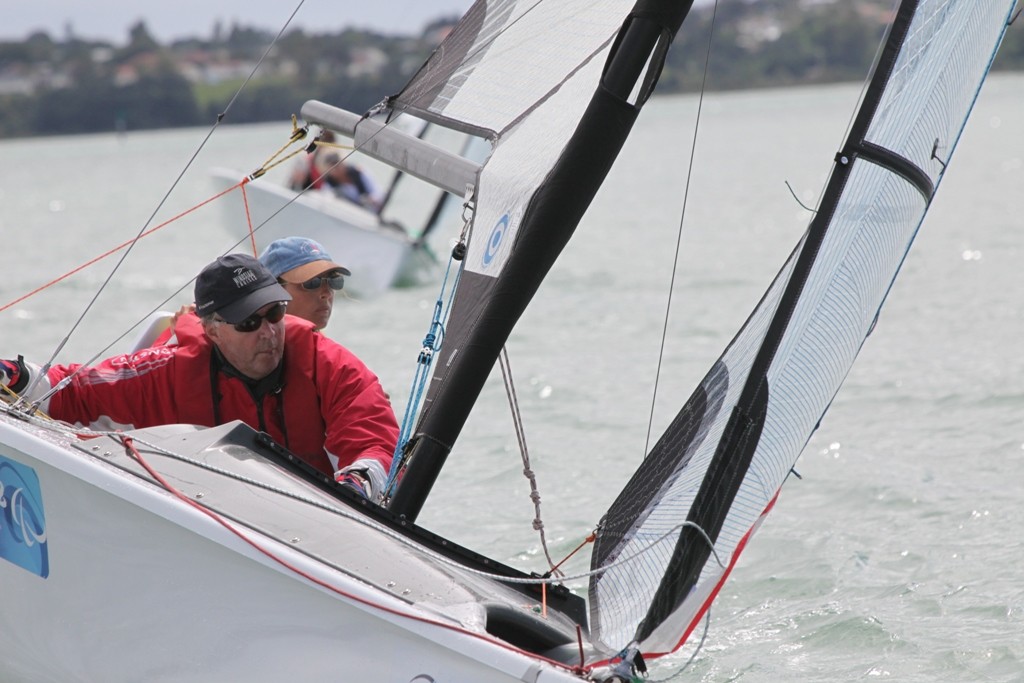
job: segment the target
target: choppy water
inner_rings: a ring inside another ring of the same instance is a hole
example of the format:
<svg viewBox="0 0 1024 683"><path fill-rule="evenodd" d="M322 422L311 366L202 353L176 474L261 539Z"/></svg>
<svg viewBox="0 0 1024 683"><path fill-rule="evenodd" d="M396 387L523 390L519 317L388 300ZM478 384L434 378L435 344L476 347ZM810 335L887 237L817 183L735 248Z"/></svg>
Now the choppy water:
<svg viewBox="0 0 1024 683"><path fill-rule="evenodd" d="M1024 681L1024 427L1024 379L1020 195L1024 168L1024 76L994 76L988 82L917 243L856 366L797 466L804 479L791 481L714 606L708 639L694 664L678 681L828 681L878 678L903 681ZM508 345L553 555L566 555L590 531L643 455L694 127L695 98L675 97L651 101L601 193ZM784 184L812 206L857 100L856 86L720 94L705 99L696 145L653 428L656 437L737 329L805 227L808 217ZM0 307L139 233L207 132L194 129L0 142L0 231L5 277L0 280ZM421 519L426 526L527 570L543 570L525 478L498 376L488 386ZM155 307L172 308L190 299L190 277L231 243L215 207L205 207L162 229L136 247L58 356L68 362L125 349L120 333ZM327 332L355 350L379 373L401 414L421 340L428 327L436 286L390 292L374 301L341 301ZM114 267L118 253L0 314L0 355L47 359ZM213 194L205 169L215 165L252 170L286 141L290 125L222 126L150 224L154 227ZM667 677L691 655L692 647L656 667L655 676ZM586 568L583 558L569 562L570 574ZM434 244L442 252L458 225Z"/></svg>

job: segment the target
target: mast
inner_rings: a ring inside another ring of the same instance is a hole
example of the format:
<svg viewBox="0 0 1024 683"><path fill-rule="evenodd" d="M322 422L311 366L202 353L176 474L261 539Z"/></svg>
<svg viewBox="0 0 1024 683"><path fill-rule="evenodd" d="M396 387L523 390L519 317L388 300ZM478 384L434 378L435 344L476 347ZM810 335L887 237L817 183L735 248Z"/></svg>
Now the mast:
<svg viewBox="0 0 1024 683"><path fill-rule="evenodd" d="M654 89L668 48L691 7L693 0L639 0L625 19L612 46L599 83L575 131L547 177L528 203L516 240L516 251L510 256L477 317L473 332L454 358L442 386L423 415L411 445L409 465L389 507L412 521L416 519L508 336L581 219L623 145L640 110ZM473 273L465 274L461 287L474 287ZM501 225L495 225L491 234L501 240ZM486 225L477 238L488 238Z"/></svg>

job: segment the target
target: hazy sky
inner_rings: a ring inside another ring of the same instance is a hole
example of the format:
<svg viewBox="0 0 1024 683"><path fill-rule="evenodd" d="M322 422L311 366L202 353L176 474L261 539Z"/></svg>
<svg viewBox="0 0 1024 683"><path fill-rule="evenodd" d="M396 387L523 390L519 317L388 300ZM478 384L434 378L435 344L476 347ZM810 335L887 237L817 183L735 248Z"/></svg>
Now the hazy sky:
<svg viewBox="0 0 1024 683"><path fill-rule="evenodd" d="M106 39L119 44L127 41L129 26L142 19L155 39L163 43L182 37L211 37L214 21L221 20L226 28L235 23L277 32L302 0L4 0L0 23L0 40L22 40L35 30L45 30L56 39L62 39L69 24L77 38ZM472 0L305 0L289 27L300 27L307 31L336 32L343 27L370 28L386 33L416 33L428 22L441 16L460 15L472 4Z"/></svg>

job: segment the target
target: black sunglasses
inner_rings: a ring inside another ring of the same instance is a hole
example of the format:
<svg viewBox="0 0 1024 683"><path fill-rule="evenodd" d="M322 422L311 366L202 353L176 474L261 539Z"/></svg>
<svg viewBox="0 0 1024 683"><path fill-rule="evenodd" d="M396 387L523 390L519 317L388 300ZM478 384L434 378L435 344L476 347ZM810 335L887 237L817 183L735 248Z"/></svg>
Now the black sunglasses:
<svg viewBox="0 0 1024 683"><path fill-rule="evenodd" d="M273 324L282 320L286 312L287 302L278 302L268 309L265 314L256 313L237 323L232 324L235 330L241 333L249 333L258 330L262 325L264 319Z"/></svg>
<svg viewBox="0 0 1024 683"><path fill-rule="evenodd" d="M301 287L306 290L314 291L320 289L325 281L331 289L337 291L343 289L344 283L344 276L340 274L333 274L335 275L317 276L312 278L301 283L288 283L282 280L281 284L290 284Z"/></svg>

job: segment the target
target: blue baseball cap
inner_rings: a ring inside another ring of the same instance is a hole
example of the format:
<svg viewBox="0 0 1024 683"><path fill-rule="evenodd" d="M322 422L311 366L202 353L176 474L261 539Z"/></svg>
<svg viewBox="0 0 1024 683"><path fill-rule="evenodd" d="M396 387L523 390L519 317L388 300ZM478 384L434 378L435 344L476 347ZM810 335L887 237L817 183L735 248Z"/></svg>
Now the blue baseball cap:
<svg viewBox="0 0 1024 683"><path fill-rule="evenodd" d="M283 278L287 273L288 281L298 283L332 270L340 271L342 275L350 276L352 272L335 262L321 244L313 240L302 237L287 237L273 241L258 258L276 278Z"/></svg>

